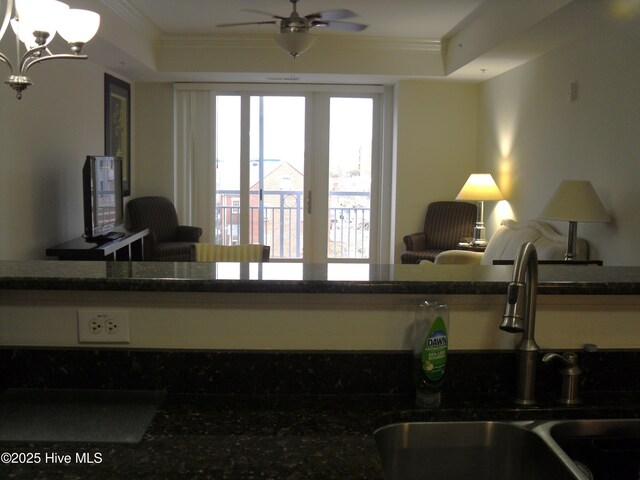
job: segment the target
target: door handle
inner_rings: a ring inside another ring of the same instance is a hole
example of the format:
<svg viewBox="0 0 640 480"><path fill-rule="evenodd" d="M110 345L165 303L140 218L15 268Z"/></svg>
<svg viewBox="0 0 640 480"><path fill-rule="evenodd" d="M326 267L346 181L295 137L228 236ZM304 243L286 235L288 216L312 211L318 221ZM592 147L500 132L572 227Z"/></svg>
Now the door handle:
<svg viewBox="0 0 640 480"><path fill-rule="evenodd" d="M311 190L309 190L306 197L305 201L307 209L307 213L310 214L312 213L312 194Z"/></svg>

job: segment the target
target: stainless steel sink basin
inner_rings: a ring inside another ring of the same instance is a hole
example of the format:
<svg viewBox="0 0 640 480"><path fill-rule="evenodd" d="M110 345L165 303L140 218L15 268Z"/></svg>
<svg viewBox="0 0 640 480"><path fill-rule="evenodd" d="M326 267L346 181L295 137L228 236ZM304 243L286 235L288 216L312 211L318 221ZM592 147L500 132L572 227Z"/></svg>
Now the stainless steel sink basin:
<svg viewBox="0 0 640 480"><path fill-rule="evenodd" d="M414 479L479 480L569 480L584 479L574 464L556 453L544 439L526 427L526 423L486 422L417 422L393 424L378 429L374 434L386 480Z"/></svg>
<svg viewBox="0 0 640 480"><path fill-rule="evenodd" d="M551 437L551 444L556 443L573 461L578 463L587 472L587 477L595 480L615 478L617 480L638 480L640 476L640 419L626 419L622 420L571 420L547 422L536 427L542 437Z"/></svg>

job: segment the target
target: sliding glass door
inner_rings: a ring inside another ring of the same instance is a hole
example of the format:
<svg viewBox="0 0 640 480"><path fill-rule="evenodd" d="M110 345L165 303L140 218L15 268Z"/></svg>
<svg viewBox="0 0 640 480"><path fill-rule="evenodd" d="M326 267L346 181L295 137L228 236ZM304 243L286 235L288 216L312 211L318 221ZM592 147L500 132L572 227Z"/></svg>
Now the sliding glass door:
<svg viewBox="0 0 640 480"><path fill-rule="evenodd" d="M248 94L217 94L216 99L216 200L215 242L223 244L259 243L271 246L271 261L296 261L315 262L338 261L371 261L371 241L375 235L371 212L377 150L377 95L334 95L329 93L283 94Z"/></svg>

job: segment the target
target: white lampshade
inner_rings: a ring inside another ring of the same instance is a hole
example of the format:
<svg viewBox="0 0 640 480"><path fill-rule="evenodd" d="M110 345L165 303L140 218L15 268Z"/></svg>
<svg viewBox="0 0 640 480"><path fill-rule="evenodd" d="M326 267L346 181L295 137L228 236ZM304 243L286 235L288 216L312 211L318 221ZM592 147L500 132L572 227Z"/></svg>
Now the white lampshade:
<svg viewBox="0 0 640 480"><path fill-rule="evenodd" d="M496 200L503 200L504 198L498 187L490 174L471 174L457 196L455 200L469 200L473 201Z"/></svg>
<svg viewBox="0 0 640 480"><path fill-rule="evenodd" d="M47 32L50 38L54 37L62 16L69 8L69 6L57 0L16 0L15 5L21 27L20 30L32 32L36 31Z"/></svg>
<svg viewBox="0 0 640 480"><path fill-rule="evenodd" d="M575 222L608 222L612 220L600 200L590 181L563 180L560 184L555 192L542 212L541 217L546 219L559 220L565 220Z"/></svg>
<svg viewBox="0 0 640 480"><path fill-rule="evenodd" d="M100 15L91 11L79 9L71 9L63 16L58 30L61 36L70 44L82 44L86 43L92 39L98 30L100 23Z"/></svg>
<svg viewBox="0 0 640 480"><path fill-rule="evenodd" d="M315 38L307 33L299 32L282 32L274 37L275 40L281 48L294 58L300 55L310 48L315 43Z"/></svg>

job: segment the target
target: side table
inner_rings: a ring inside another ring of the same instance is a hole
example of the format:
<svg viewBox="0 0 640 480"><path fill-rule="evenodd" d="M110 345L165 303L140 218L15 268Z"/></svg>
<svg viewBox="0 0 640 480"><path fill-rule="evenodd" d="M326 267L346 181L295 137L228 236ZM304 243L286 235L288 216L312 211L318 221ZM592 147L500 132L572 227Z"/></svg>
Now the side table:
<svg viewBox="0 0 640 480"><path fill-rule="evenodd" d="M478 252L484 252L486 249L486 245L482 246L480 245L476 245L466 242L459 242L457 245L456 249L459 250L471 251Z"/></svg>

